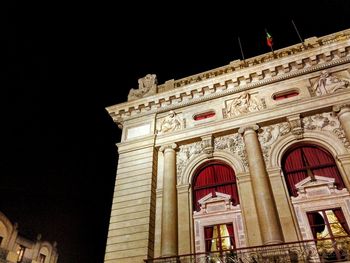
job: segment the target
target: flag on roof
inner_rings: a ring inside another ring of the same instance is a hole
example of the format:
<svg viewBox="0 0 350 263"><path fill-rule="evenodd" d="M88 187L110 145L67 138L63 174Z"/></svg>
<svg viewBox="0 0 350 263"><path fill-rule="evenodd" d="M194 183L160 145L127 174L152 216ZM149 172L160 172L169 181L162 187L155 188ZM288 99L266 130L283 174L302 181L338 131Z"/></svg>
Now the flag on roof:
<svg viewBox="0 0 350 263"><path fill-rule="evenodd" d="M271 35L266 31L266 36L267 44L271 49L273 45L273 39Z"/></svg>

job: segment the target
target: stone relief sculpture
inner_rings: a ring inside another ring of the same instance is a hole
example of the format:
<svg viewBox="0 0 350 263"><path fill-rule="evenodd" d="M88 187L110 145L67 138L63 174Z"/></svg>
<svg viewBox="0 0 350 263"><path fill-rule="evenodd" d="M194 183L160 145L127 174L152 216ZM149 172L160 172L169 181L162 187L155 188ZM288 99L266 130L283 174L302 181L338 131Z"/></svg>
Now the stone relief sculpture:
<svg viewBox="0 0 350 263"><path fill-rule="evenodd" d="M338 90L348 88L349 84L349 80L341 79L335 76L330 75L330 74L327 70L323 70L320 76L317 81L316 81L312 87L312 89L315 93L317 96L332 93Z"/></svg>
<svg viewBox="0 0 350 263"><path fill-rule="evenodd" d="M138 79L138 89L131 89L128 96L128 101L133 100L144 97L146 95L156 94L157 83L157 79L155 74L147 74L145 77Z"/></svg>
<svg viewBox="0 0 350 263"><path fill-rule="evenodd" d="M174 131L179 130L183 127L183 122L174 111L171 110L168 115L164 118L160 124L158 131L157 129L157 134L163 134L165 133Z"/></svg>
<svg viewBox="0 0 350 263"><path fill-rule="evenodd" d="M189 161L203 152L203 144L201 140L200 142L190 143L192 144L183 145L179 146L179 150L177 153L177 162L176 160L177 166L177 178L179 184L181 181L182 172L185 168L189 162Z"/></svg>
<svg viewBox="0 0 350 263"><path fill-rule="evenodd" d="M259 141L260 141L263 154L266 165L267 164L269 160L270 156L270 149L272 145L276 142L278 138L287 134L291 131L290 123L286 122L285 122L277 124L273 125L262 128L262 130L259 134Z"/></svg>
<svg viewBox="0 0 350 263"><path fill-rule="evenodd" d="M222 150L225 151L235 154L240 157L240 159L244 165L245 169L248 169L248 163L246 155L245 146L241 135L237 134L232 134L234 135L229 135L215 138L214 141L214 151Z"/></svg>
<svg viewBox="0 0 350 263"><path fill-rule="evenodd" d="M227 116L230 117L239 116L239 115L251 112L255 112L261 110L263 107L262 103L258 100L256 98L252 98L250 94L247 92L243 92L240 96L236 98L232 101L227 109Z"/></svg>
<svg viewBox="0 0 350 263"><path fill-rule="evenodd" d="M243 165L246 170L248 169L248 163L245 150L244 143L242 137L238 134L234 134L215 138L213 142L214 151L225 151L237 155L242 162ZM190 144L184 145L179 146L179 150L177 153L177 178L179 184L182 179L182 173L191 160L192 160L196 157L201 154L206 153L207 142L202 140L203 141L195 142Z"/></svg>
<svg viewBox="0 0 350 263"><path fill-rule="evenodd" d="M336 135L338 138L349 151L350 149L350 144L345 135L345 133L340 124L339 119L334 116L330 113L321 113L323 114L318 114L311 116L310 116L303 118L303 121L304 129L308 130L327 131L332 133Z"/></svg>

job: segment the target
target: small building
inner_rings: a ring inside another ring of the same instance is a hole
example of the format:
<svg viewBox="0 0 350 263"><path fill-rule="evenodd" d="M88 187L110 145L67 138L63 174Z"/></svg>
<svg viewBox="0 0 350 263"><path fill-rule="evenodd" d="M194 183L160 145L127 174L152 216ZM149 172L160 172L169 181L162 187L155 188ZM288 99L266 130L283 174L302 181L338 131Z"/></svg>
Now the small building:
<svg viewBox="0 0 350 263"><path fill-rule="evenodd" d="M52 244L49 242L41 240L41 235L39 234L36 241L30 240L20 235L17 223L11 223L9 219L2 213L0 211L0 263L57 263L58 258L57 243L55 242Z"/></svg>

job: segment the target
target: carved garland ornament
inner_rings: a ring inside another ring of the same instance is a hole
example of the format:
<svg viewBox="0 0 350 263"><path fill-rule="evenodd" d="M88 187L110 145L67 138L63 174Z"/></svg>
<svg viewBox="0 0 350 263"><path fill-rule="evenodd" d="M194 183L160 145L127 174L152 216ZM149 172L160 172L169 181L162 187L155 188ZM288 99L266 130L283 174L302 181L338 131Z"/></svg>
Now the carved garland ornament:
<svg viewBox="0 0 350 263"><path fill-rule="evenodd" d="M181 145L178 152L177 153L177 180L179 184L181 181L182 173L183 171L190 161L203 152L204 146L202 142L202 141L198 142L197 142L185 145Z"/></svg>
<svg viewBox="0 0 350 263"><path fill-rule="evenodd" d="M271 146L275 143L278 138L287 134L291 131L290 123L286 122L285 122L277 124L273 125L262 128L262 131L258 136L261 146L264 158L266 164L269 162Z"/></svg>
<svg viewBox="0 0 350 263"><path fill-rule="evenodd" d="M330 132L336 135L337 137L343 144L348 151L350 151L350 144L345 135L345 133L341 126L339 121L338 118L334 117L329 111L328 113L317 114L315 115L303 118L303 125L305 130L310 130L323 131Z"/></svg>
<svg viewBox="0 0 350 263"><path fill-rule="evenodd" d="M241 135L237 134L233 134L233 135L224 136L215 138L214 141L214 151L219 151L221 150L229 152L232 154L235 154L239 156L246 170L247 168L248 170L248 162L247 160L245 146Z"/></svg>
<svg viewBox="0 0 350 263"><path fill-rule="evenodd" d="M208 154L209 149L211 153L210 147L211 143L209 143L209 139L202 141L180 146L177 155L177 179L179 184L182 178L182 174L184 170L191 160L192 160L199 155L203 153ZM242 138L239 134L230 135L221 137L214 138L214 151L225 151L234 154L238 155L243 164L246 170L248 167L248 163L244 143Z"/></svg>

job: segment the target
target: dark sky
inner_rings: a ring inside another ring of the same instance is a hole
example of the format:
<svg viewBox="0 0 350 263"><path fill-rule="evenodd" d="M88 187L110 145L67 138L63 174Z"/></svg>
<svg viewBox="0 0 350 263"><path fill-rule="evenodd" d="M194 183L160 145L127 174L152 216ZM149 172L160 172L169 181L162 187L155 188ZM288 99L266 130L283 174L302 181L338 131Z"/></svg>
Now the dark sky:
<svg viewBox="0 0 350 263"><path fill-rule="evenodd" d="M137 87L137 79L149 73L157 74L160 85L169 79L177 79L225 65L234 60L242 58L236 37L240 36L246 59L270 51L266 43L264 28L273 36L275 50L300 42L291 22L292 18L303 38L324 35L350 28L350 2L346 0L318 1L280 1L276 4L270 1L262 1L258 4L249 1L213 2L198 2L195 7L167 1L161 4L128 2L108 1L55 2L15 1L0 9L0 61L1 95L0 112L1 116L0 143L0 210L6 214L12 222L18 222L20 231L24 236L35 237L40 232L45 240L58 242L59 263L98 263L103 261L116 170L117 154L115 143L120 140L120 132L107 113L105 107L126 101L129 89Z"/></svg>

